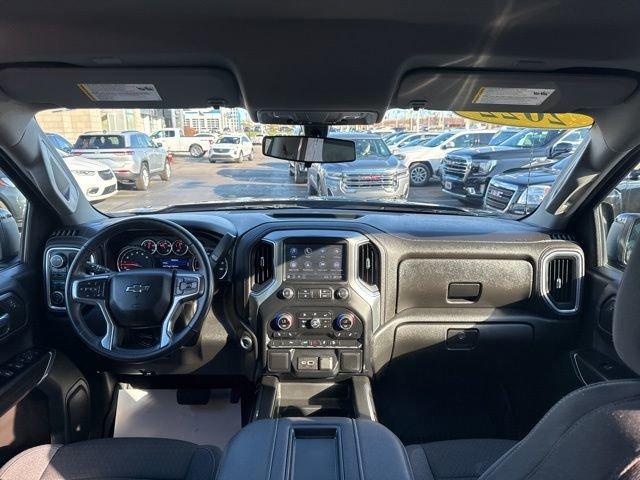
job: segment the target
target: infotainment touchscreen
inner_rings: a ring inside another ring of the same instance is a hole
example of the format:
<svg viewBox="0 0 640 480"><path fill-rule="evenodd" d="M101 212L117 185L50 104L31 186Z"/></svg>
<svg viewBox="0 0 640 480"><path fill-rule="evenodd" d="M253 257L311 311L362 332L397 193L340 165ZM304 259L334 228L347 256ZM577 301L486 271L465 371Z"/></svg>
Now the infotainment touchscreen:
<svg viewBox="0 0 640 480"><path fill-rule="evenodd" d="M344 279L344 245L304 244L285 244L285 257L286 261L285 270L285 278L289 280L314 281L332 281Z"/></svg>

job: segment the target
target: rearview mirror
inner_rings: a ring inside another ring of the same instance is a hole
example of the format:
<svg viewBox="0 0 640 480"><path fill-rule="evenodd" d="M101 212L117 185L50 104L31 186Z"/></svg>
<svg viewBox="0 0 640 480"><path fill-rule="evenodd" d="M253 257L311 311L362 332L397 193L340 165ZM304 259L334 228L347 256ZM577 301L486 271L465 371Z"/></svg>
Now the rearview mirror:
<svg viewBox="0 0 640 480"><path fill-rule="evenodd" d="M331 138L323 138L296 136L267 136L263 138L262 150L263 155L270 157L297 162L314 163L332 163L351 162L355 160L355 144L353 141Z"/></svg>
<svg viewBox="0 0 640 480"><path fill-rule="evenodd" d="M622 213L617 216L611 227L607 236L607 255L610 262L621 267L626 266L633 250L640 235L640 214L636 213Z"/></svg>
<svg viewBox="0 0 640 480"><path fill-rule="evenodd" d="M560 142L551 147L549 158L556 158L562 155L571 154L574 150L574 145L568 142Z"/></svg>

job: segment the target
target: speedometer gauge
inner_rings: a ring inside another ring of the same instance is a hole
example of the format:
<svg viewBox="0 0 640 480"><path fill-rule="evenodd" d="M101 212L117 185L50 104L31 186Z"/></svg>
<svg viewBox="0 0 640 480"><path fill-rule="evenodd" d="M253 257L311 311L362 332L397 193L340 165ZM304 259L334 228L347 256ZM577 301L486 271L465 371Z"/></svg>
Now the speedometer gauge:
<svg viewBox="0 0 640 480"><path fill-rule="evenodd" d="M117 261L117 267L118 271L124 271L145 268L153 268L153 260L150 254L144 249L140 247L127 247L120 252Z"/></svg>
<svg viewBox="0 0 640 480"><path fill-rule="evenodd" d="M170 240L162 239L164 240L159 240L157 243L157 253L164 256L168 255L172 252L173 248L173 244Z"/></svg>

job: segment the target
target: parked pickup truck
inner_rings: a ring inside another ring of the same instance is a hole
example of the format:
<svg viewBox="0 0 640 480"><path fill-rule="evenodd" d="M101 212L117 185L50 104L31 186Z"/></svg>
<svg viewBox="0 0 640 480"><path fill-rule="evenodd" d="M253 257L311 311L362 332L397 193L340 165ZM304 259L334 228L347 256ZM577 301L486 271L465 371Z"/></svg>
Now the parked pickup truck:
<svg viewBox="0 0 640 480"><path fill-rule="evenodd" d="M508 170L546 161L550 159L557 161L570 155L576 147L588 134L589 128L571 130L537 129L525 129L499 145L462 149L446 155L442 165L442 191L465 202L475 204L483 204L486 188L493 177Z"/></svg>
<svg viewBox="0 0 640 480"><path fill-rule="evenodd" d="M167 150L174 153L179 152L187 152L193 157L202 157L209 149L212 144L215 143L217 136L213 134L200 133L194 136L185 136L181 128L164 128L153 133L151 137L156 143L160 143Z"/></svg>

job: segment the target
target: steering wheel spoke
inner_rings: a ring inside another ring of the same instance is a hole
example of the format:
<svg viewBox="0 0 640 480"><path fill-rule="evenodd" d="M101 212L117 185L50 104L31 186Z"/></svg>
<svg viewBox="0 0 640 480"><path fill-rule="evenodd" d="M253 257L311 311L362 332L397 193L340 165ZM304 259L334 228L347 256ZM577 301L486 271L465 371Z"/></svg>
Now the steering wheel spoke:
<svg viewBox="0 0 640 480"><path fill-rule="evenodd" d="M107 306L107 297L108 283L113 273L108 274L92 275L82 276L73 280L71 289L72 299L77 303L96 306L100 311L105 323L105 333L100 340L100 345L105 349L111 351L117 346L118 328L111 315Z"/></svg>
<svg viewBox="0 0 640 480"><path fill-rule="evenodd" d="M162 322L159 349L172 344L174 325L182 309L184 303L200 298L204 292L204 276L196 273L185 273L177 272L174 278L173 300L168 312Z"/></svg>
<svg viewBox="0 0 640 480"><path fill-rule="evenodd" d="M117 345L119 334L119 330L115 323L111 317L104 301L101 301L98 305L102 313L105 322L106 332L100 340L100 345L105 349L110 351L114 349Z"/></svg>

